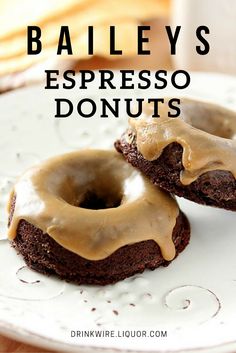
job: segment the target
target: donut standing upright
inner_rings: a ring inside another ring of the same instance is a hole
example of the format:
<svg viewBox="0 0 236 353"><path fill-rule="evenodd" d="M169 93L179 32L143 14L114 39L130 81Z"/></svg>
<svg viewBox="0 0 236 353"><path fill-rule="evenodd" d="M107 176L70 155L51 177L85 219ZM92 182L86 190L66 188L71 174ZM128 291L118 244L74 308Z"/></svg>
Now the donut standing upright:
<svg viewBox="0 0 236 353"><path fill-rule="evenodd" d="M139 119L130 119L130 127L115 144L117 151L121 152L127 161L140 170L154 184L171 193L198 203L234 211L236 210L236 142L235 138L236 132L236 113L217 105L190 99L181 99L181 116L177 118L169 118L165 113L158 119L151 118L149 112Z"/></svg>

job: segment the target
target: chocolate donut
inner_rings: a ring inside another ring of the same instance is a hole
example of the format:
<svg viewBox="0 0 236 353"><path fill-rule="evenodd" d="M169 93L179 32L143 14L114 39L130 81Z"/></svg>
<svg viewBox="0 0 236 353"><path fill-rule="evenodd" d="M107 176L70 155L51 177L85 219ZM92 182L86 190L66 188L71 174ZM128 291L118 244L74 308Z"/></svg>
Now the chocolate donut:
<svg viewBox="0 0 236 353"><path fill-rule="evenodd" d="M9 228L8 235L13 245L23 256L28 266L35 270L47 274L55 274L66 280L86 284L98 284L103 285L115 282L142 271L146 268L153 269L161 265L166 266L185 248L189 241L190 229L187 219L179 210L177 203L170 195L156 187L145 178L140 172L125 162L121 155L114 151L87 150L71 153L53 158L27 171L17 182L9 200Z"/></svg>
<svg viewBox="0 0 236 353"><path fill-rule="evenodd" d="M234 139L236 135L236 113L217 105L190 99L181 99L181 116L177 118L169 118L165 108L161 113L161 118L151 118L147 107L146 114L139 119L130 120L130 127L115 144L117 151L121 152L130 163L141 171L156 185L178 196L186 198L200 204L208 205L235 211L236 207L236 143Z"/></svg>

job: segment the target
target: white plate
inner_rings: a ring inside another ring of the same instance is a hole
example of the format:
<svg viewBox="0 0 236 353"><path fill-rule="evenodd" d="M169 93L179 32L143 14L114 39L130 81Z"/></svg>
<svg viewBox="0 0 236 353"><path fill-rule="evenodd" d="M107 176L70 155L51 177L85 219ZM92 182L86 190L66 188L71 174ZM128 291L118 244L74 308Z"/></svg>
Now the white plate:
<svg viewBox="0 0 236 353"><path fill-rule="evenodd" d="M100 349L104 350L161 351L175 352L182 350L195 351L201 349L206 351L229 352L236 348L236 261L235 257L236 245L236 218L234 213L200 206L184 200L179 200L183 211L188 215L192 228L192 235L190 245L169 267L143 273L113 285L104 287L86 286L78 286L41 275L26 268L23 261L10 246L5 238L6 216L1 218L0 265L0 332L30 343L60 350L92 352ZM54 118L54 98L60 96L70 97L74 102L83 96L93 97L98 103L100 97L124 97L140 95L137 90L131 92L116 90L98 91L97 82L84 92L77 90L64 92L60 91L46 91L40 86L24 89L0 96L1 115L0 120L0 198L1 216L10 189L17 175L27 167L47 157L81 147L92 147L109 148L124 129L127 123L122 105L120 113L122 118L99 119L101 118L81 119L75 114L69 118L58 120ZM193 74L191 87L183 92L170 89L160 92L149 91L149 96L168 95L189 95L211 100L232 108L236 108L236 78L221 75ZM86 329L115 330L115 334L120 330L148 330L167 331L167 337L151 338L71 338L71 330L77 331ZM145 90L141 95L147 96ZM115 80L119 81L118 73Z"/></svg>

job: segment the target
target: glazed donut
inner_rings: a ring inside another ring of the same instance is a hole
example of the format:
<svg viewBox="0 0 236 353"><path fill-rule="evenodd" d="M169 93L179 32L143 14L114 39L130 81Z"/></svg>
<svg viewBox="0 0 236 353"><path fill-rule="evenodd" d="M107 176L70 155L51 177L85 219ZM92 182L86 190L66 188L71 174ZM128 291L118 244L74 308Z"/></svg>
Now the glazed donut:
<svg viewBox="0 0 236 353"><path fill-rule="evenodd" d="M130 127L115 144L117 150L122 153L129 162L145 174L153 183L170 192L198 203L236 211L236 139L236 113L217 105L190 99L181 99L181 116L177 118L168 118L166 109L162 110L160 118L152 118L148 109L140 119L130 119Z"/></svg>
<svg viewBox="0 0 236 353"><path fill-rule="evenodd" d="M96 284L102 285L115 282L142 271L146 268L153 269L161 265L168 265L185 247L189 243L190 229L187 219L179 209L177 203L170 195L156 187L151 183L137 170L128 164L121 155L114 151L84 150L67 154L53 158L27 171L17 182L9 200L9 228L8 235L13 245L23 256L29 267L45 274L56 274L61 278L79 283Z"/></svg>

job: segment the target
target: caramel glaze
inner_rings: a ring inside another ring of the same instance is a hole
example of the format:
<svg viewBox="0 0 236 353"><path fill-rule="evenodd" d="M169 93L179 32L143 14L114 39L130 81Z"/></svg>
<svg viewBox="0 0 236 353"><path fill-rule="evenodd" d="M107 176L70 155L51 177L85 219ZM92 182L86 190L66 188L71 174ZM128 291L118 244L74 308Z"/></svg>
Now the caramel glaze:
<svg viewBox="0 0 236 353"><path fill-rule="evenodd" d="M160 118L152 118L149 106L146 106L144 113L139 119L130 118L130 127L135 131L137 148L144 158L150 161L157 160L165 147L174 142L179 143L183 149L182 162L184 169L181 174L180 179L183 185L187 185L191 183L204 173L213 170L225 170L230 171L236 178L236 112L227 109L217 105L209 103L185 98L181 100L181 115L177 118L168 118L168 112L167 105L164 105L160 113Z"/></svg>
<svg viewBox="0 0 236 353"><path fill-rule="evenodd" d="M176 201L168 194L153 185L138 171L132 167L117 153L113 151L85 150L63 155L56 157L28 170L17 182L9 200L9 213L12 206L13 199L16 195L15 207L8 233L9 239L12 240L16 237L19 221L23 219L41 229L44 233L48 233L54 240L65 248L89 260L99 260L107 257L122 246L150 239L154 240L160 247L163 257L167 260L172 260L175 256L175 247L172 240L172 233L179 211ZM81 207L87 198L91 194L104 201L107 208L103 209L92 209Z"/></svg>

